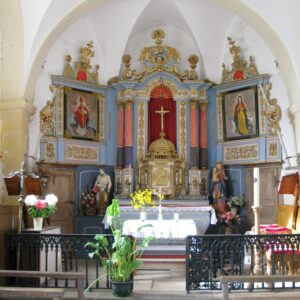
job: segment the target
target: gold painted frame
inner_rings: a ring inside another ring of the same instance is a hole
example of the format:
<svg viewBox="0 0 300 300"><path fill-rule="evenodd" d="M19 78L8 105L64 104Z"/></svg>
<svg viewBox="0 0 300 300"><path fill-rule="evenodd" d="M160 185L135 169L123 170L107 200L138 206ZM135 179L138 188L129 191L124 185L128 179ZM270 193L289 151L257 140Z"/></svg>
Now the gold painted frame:
<svg viewBox="0 0 300 300"><path fill-rule="evenodd" d="M64 138L77 139L99 141L99 94L85 91L69 87L64 87Z"/></svg>

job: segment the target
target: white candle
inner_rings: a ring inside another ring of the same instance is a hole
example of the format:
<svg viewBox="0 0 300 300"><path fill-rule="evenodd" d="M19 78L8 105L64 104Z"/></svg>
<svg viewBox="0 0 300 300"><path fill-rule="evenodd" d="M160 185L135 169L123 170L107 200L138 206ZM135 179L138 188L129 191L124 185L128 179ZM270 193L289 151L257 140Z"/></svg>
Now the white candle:
<svg viewBox="0 0 300 300"><path fill-rule="evenodd" d="M259 168L257 167L256 166L253 170L253 184L254 182L253 191L253 206L256 207L260 207L260 196L259 191L260 193L259 178Z"/></svg>
<svg viewBox="0 0 300 300"><path fill-rule="evenodd" d="M177 222L179 219L179 213L174 213L174 220Z"/></svg>

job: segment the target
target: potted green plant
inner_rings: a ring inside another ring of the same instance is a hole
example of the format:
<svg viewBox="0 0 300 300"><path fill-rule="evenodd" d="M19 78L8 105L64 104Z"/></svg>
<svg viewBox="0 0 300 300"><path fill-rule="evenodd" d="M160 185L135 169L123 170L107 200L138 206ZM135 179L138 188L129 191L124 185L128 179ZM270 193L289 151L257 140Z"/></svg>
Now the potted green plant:
<svg viewBox="0 0 300 300"><path fill-rule="evenodd" d="M86 243L86 247L90 247L93 251L89 254L91 258L98 257L102 266L103 266L111 279L113 292L116 296L128 296L132 291L132 280L133 274L142 263L139 259L144 251L148 246L153 237L146 237L142 239L140 247L139 249L136 244L136 239L129 236L123 236L121 228L123 223L120 220L120 213L119 202L117 199L113 199L112 204L107 208L106 217L112 233L113 239L112 248L110 249L107 236L103 234L98 234L94 237L94 241ZM143 228L153 226L149 224L145 224L138 229L139 232ZM97 281L101 279L100 275L87 289L87 290Z"/></svg>

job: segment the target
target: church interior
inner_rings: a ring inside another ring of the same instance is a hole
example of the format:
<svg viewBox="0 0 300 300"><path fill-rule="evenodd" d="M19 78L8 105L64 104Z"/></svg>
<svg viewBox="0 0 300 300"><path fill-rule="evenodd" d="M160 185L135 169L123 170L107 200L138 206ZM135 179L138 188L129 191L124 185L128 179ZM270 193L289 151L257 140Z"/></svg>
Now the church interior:
<svg viewBox="0 0 300 300"><path fill-rule="evenodd" d="M12 268L30 270L29 264L21 263L19 249L13 258L7 254L15 233L32 233L34 212L28 207L38 199L45 200L53 209L37 217L44 217L39 234L52 234L85 236L110 233L106 212L113 199L118 199L124 234L135 236L136 223L149 221L152 225L153 246L146 254L150 257L174 258L193 257L193 252L211 233L233 241L234 236L244 236L243 245L253 251L253 274L275 274L274 261L280 263L279 250L287 256L278 268L289 275L298 273L299 246L281 245L280 233L296 238L300 231L299 203L300 131L300 100L299 19L300 1L268 0L113 0L109 1L85 0L62 1L48 0L13 0L0 2L0 219L0 265L2 270ZM186 291L220 288L218 273L225 274L224 267L216 270L207 269L207 257L202 253L201 268L211 275L196 275L196 261L187 259L185 264L190 271ZM276 235L281 246L269 254L268 247L273 241L265 242L260 259L246 235ZM67 257L74 261L74 253L69 250L58 255L66 268ZM237 267L226 274L235 275L242 271ZM137 203L142 192L144 203ZM258 273L257 264L265 265ZM8 265L8 255L14 263ZM25 196L36 195L36 200ZM190 248L190 257L185 253Z"/></svg>

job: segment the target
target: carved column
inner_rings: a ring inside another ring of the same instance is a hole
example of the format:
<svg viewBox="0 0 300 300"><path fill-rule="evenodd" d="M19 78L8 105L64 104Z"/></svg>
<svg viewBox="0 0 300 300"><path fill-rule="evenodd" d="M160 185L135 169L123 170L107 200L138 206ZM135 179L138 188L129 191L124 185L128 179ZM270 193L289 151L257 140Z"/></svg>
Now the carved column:
<svg viewBox="0 0 300 300"><path fill-rule="evenodd" d="M207 144L207 106L208 102L206 100L200 102L200 168L203 169L207 169L208 167L208 163Z"/></svg>
<svg viewBox="0 0 300 300"><path fill-rule="evenodd" d="M125 167L132 166L133 158L133 103L132 101L128 101L125 105L125 139L124 158L124 163Z"/></svg>
<svg viewBox="0 0 300 300"><path fill-rule="evenodd" d="M125 138L124 134L125 126L124 105L125 104L119 103L118 103L118 136L117 155L117 167L122 168L123 168L124 164L124 154Z"/></svg>
<svg viewBox="0 0 300 300"><path fill-rule="evenodd" d="M199 134L198 127L199 129L198 120L198 102L196 101L191 101L190 104L190 158L191 168L198 169L199 163Z"/></svg>

